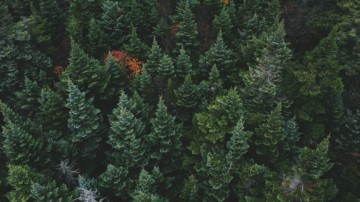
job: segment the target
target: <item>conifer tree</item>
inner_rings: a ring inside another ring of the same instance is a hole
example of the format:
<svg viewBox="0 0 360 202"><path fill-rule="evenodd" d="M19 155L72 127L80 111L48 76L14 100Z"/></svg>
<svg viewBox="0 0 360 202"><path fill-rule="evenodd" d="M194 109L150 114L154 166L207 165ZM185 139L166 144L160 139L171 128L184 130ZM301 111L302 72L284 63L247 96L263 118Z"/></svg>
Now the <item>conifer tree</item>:
<svg viewBox="0 0 360 202"><path fill-rule="evenodd" d="M70 55L70 63L63 74L63 78L68 77L80 90L91 94L92 95L97 95L101 94L104 90L108 81L109 77L107 74L107 69L100 65L99 61L89 57L76 43L72 42L72 47ZM67 82L65 78L63 82Z"/></svg>
<svg viewBox="0 0 360 202"><path fill-rule="evenodd" d="M176 64L175 75L177 79L183 79L188 74L193 74L193 72L191 60L189 54L188 56L184 48L182 47L180 50L180 52L176 60Z"/></svg>
<svg viewBox="0 0 360 202"><path fill-rule="evenodd" d="M156 192L156 188L155 184L156 182L154 178L150 173L143 169L142 169L139 175L139 178L138 178L135 190L132 196L134 202L147 202L162 201L160 197L154 192Z"/></svg>
<svg viewBox="0 0 360 202"><path fill-rule="evenodd" d="M184 186L182 189L180 196L181 199L191 202L195 202L200 200L199 193L199 186L198 184L199 182L194 175L192 175L187 179L185 181Z"/></svg>
<svg viewBox="0 0 360 202"><path fill-rule="evenodd" d="M147 57L146 64L145 62L144 66L150 75L154 75L157 73L157 69L160 63L161 58L163 57L162 52L162 51L155 38L154 37L153 42L151 48Z"/></svg>
<svg viewBox="0 0 360 202"><path fill-rule="evenodd" d="M95 18L91 18L89 25L87 37L88 41L87 42L87 51L88 49L90 55L94 57L99 58L104 54L107 48L107 44L105 39L104 38L105 33L103 31L101 28L100 24Z"/></svg>
<svg viewBox="0 0 360 202"><path fill-rule="evenodd" d="M181 50L180 49L182 45L186 51L190 54L196 53L195 51L199 44L198 34L197 30L197 26L192 11L189 6L189 2L186 2L184 9L180 14L182 21L178 22L180 23L179 31L176 34L176 38L177 50Z"/></svg>
<svg viewBox="0 0 360 202"><path fill-rule="evenodd" d="M181 146L182 144L180 139L182 135L180 126L175 123L175 117L169 114L162 98L160 100L157 106L158 107L156 111L155 116L151 121L152 128L151 132L148 136L148 141L152 147L150 153L151 153L150 157L154 159L158 162L164 165L170 163L179 162L178 158L181 151ZM167 165L168 169L172 165Z"/></svg>
<svg viewBox="0 0 360 202"><path fill-rule="evenodd" d="M8 166L8 175L7 180L9 184L13 189L13 190L7 193L6 196L9 201L28 201L29 198L30 200L31 188L34 183L40 183L44 181L44 176L30 168L27 164L21 165L23 166L10 164Z"/></svg>
<svg viewBox="0 0 360 202"><path fill-rule="evenodd" d="M215 199L217 200L215 201L225 201L229 194L229 185L233 177L229 174L228 170L228 166L220 156L215 154L209 153L208 152L206 159L206 163L205 172L207 173L207 177L205 183L204 181L205 187L205 193L207 196L207 200L211 201Z"/></svg>
<svg viewBox="0 0 360 202"><path fill-rule="evenodd" d="M110 163L107 167L106 171L102 174L100 176L100 185L110 190L112 194L125 200L128 199L130 185L132 184L132 180L128 180L128 171L126 168L122 167L116 167L111 164Z"/></svg>
<svg viewBox="0 0 360 202"><path fill-rule="evenodd" d="M211 70L211 69L215 64L219 69L220 73L224 78L231 76L234 72L234 65L235 61L233 57L233 52L228 48L223 39L223 37L222 32L219 32L215 43L205 54L200 57L199 63L200 69L200 73L203 75Z"/></svg>
<svg viewBox="0 0 360 202"><path fill-rule="evenodd" d="M213 143L224 140L226 134L231 132L231 131L238 121L243 115L243 109L242 102L238 94L235 89L230 89L226 95L222 96L218 96L213 103L209 105L206 112L196 113L197 126L200 130L200 131L206 135L206 139Z"/></svg>
<svg viewBox="0 0 360 202"><path fill-rule="evenodd" d="M164 54L157 69L157 70L159 77L160 80L167 80L167 79L172 77L174 74L175 69L174 64L171 58L171 57L166 54Z"/></svg>
<svg viewBox="0 0 360 202"><path fill-rule="evenodd" d="M130 109L125 108L120 105L119 107L114 109L112 116L110 120L111 126L108 143L110 144L115 151L111 153L111 159L116 160L116 165L130 167L142 167L147 165L146 153L148 148L143 136L144 134L145 125L142 123L141 119L135 117L129 110Z"/></svg>
<svg viewBox="0 0 360 202"><path fill-rule="evenodd" d="M229 13L229 7L223 6L223 7L219 15L216 15L213 21L213 25L215 30L217 34L218 35L220 31L223 33L224 39L228 42L230 42L232 39L232 32L233 26Z"/></svg>
<svg viewBox="0 0 360 202"><path fill-rule="evenodd" d="M59 201L70 202L74 200L75 199L75 195L73 192L69 192L69 190L66 185L62 184L63 185L58 186L55 181L53 181L44 185L43 185L39 183L35 183L31 185L31 187L30 198L36 201Z"/></svg>
<svg viewBox="0 0 360 202"><path fill-rule="evenodd" d="M127 54L140 59L140 60L144 60L145 59L147 55L148 47L142 41L138 36L136 27L133 26L129 38L128 43L124 44L124 48Z"/></svg>
<svg viewBox="0 0 360 202"><path fill-rule="evenodd" d="M39 99L41 90L40 87L36 81L32 81L26 77L24 82L24 86L22 90L18 92L16 92L16 96L18 100L19 109L20 108L25 110L28 112L29 116L33 116L38 112L39 108Z"/></svg>
<svg viewBox="0 0 360 202"><path fill-rule="evenodd" d="M196 110L198 103L199 105L199 100L198 87L194 84L193 83L190 75L186 75L184 82L176 91L175 89L175 94L177 99L176 104L180 107L180 111L179 112L184 115L183 120L191 120L191 116Z"/></svg>
<svg viewBox="0 0 360 202"><path fill-rule="evenodd" d="M240 166L240 160L244 154L248 151L249 147L249 143L248 142L252 135L252 132L248 131L244 131L244 125L243 127L244 122L241 118L237 123L232 132L232 136L231 137L227 144L228 154L227 152L226 159L227 163L232 167L236 167Z"/></svg>
<svg viewBox="0 0 360 202"><path fill-rule="evenodd" d="M68 97L66 107L69 108L69 112L68 127L72 135L69 138L70 143L75 145L77 149L77 153L75 154L78 158L93 159L96 155L96 151L98 147L99 143L101 139L101 127L102 117L99 110L94 107L92 103L94 99L86 99L84 91L82 92L70 81L68 84Z"/></svg>
<svg viewBox="0 0 360 202"><path fill-rule="evenodd" d="M109 56L107 60L105 65L106 65L107 74L109 77L107 85L106 83L106 87L104 90L104 96L105 100L107 98L112 100L117 98L122 90L125 90L127 86L128 82L127 73L125 67L124 68L122 64L120 64L115 61L113 56Z"/></svg>
<svg viewBox="0 0 360 202"><path fill-rule="evenodd" d="M124 8L122 8L119 2L115 1L110 1L108 0L103 2L102 7L103 13L101 17L101 26L108 37L108 42L111 48L114 49L118 49L122 47L126 39L127 34L130 33L130 28L129 24Z"/></svg>
<svg viewBox="0 0 360 202"><path fill-rule="evenodd" d="M42 89L40 93L40 100L39 98L40 107L39 118L42 124L45 131L54 130L62 130L66 127L68 115L67 112L68 112L65 106L66 102L62 96L58 93L53 91L50 89Z"/></svg>

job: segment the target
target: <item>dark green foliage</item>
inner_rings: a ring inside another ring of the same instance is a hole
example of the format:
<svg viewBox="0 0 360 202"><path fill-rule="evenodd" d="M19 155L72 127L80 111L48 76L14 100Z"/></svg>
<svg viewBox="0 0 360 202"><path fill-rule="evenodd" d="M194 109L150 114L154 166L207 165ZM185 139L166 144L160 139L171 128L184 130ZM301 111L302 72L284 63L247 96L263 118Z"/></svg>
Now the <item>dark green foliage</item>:
<svg viewBox="0 0 360 202"><path fill-rule="evenodd" d="M124 199L126 199L130 190L129 191L129 187L132 182L132 181L127 178L128 172L126 168L122 167L116 167L111 164L109 164L105 172L99 177L101 186L102 186L110 190L111 190L112 194L113 194Z"/></svg>
<svg viewBox="0 0 360 202"><path fill-rule="evenodd" d="M157 162L161 162L162 164L166 163L170 163L179 162L176 158L180 155L182 143L181 143L180 139L182 135L181 127L175 123L175 117L169 114L163 100L160 98L155 115L155 117L151 120L152 128L151 132L147 137L149 142L151 146L151 153L150 157L157 160ZM172 165L166 165L170 167Z"/></svg>
<svg viewBox="0 0 360 202"><path fill-rule="evenodd" d="M111 154L111 158L115 159L118 165L129 167L142 167L147 165L147 160L144 155L147 151L148 147L144 137L143 138L145 126L140 119L135 117L131 111L130 113L131 108L121 103L124 99L120 99L118 107L114 109L112 115L110 118L111 127L110 125L109 143L115 151Z"/></svg>
<svg viewBox="0 0 360 202"><path fill-rule="evenodd" d="M178 11L181 12L177 15L179 15L181 19L180 21L179 30L176 34L176 44L178 47L178 51L183 46L186 51L191 54L196 53L195 50L198 47L199 43L197 28L197 26L192 11L189 6L189 3L186 3L183 9Z"/></svg>
<svg viewBox="0 0 360 202"><path fill-rule="evenodd" d="M360 2L351 0L303 1L287 0L173 0L167 1L141 0L3 0L0 6L0 201L136 201L140 202L191 201L289 202L312 201L360 201L360 158Z"/></svg>
<svg viewBox="0 0 360 202"><path fill-rule="evenodd" d="M163 57L161 49L157 42L155 38L154 37L153 42L150 51L147 57L146 63L144 65L149 74L154 75L156 74L158 70L157 69L160 63L161 58Z"/></svg>
<svg viewBox="0 0 360 202"><path fill-rule="evenodd" d="M65 184L58 186L55 181L53 181L49 183L45 185L44 185L37 183L32 184L31 187L30 198L36 201L62 202L70 202L74 200L75 198L75 194L70 192L69 191Z"/></svg>
<svg viewBox="0 0 360 202"><path fill-rule="evenodd" d="M22 166L16 165L10 165L12 164L8 165L8 175L7 180L9 184L13 189L13 190L7 193L7 197L9 201L19 201L24 202L29 200L32 188L32 186L36 183L41 183L45 177L40 174L36 172L27 165L26 164Z"/></svg>
<svg viewBox="0 0 360 202"><path fill-rule="evenodd" d="M67 82L67 79L69 79L82 91L89 93L93 95L97 95L103 92L107 84L109 77L107 73L107 69L100 65L99 61L89 57L76 43L72 42L71 46L72 46L70 57L69 61L70 63L63 74L63 82Z"/></svg>
<svg viewBox="0 0 360 202"><path fill-rule="evenodd" d="M142 42L137 33L137 31L135 27L132 27L132 30L128 40L129 42L124 45L124 50L125 48L126 53L136 58L140 58L138 59L143 60L146 58L147 54L148 47Z"/></svg>
<svg viewBox="0 0 360 202"><path fill-rule="evenodd" d="M96 154L96 150L101 139L101 127L102 117L99 110L94 107L92 103L93 99L85 99L85 93L80 91L72 82L68 82L68 97L66 107L69 108L69 112L68 127L71 133L71 137L68 137L70 143L75 145L78 153L76 154L79 158L83 158L90 159L94 158Z"/></svg>
<svg viewBox="0 0 360 202"><path fill-rule="evenodd" d="M203 75L210 71L213 66L216 65L219 70L220 74L223 78L227 78L233 76L231 75L237 71L234 69L234 65L236 61L233 57L233 52L228 48L223 39L223 37L222 32L219 32L215 43L205 54L200 57L199 63L200 69L200 73Z"/></svg>
<svg viewBox="0 0 360 202"><path fill-rule="evenodd" d="M211 142L215 143L215 142L223 140L226 134L232 131L232 129L236 124L239 119L243 116L243 108L241 100L236 90L232 88L226 95L217 97L213 103L208 106L208 111L196 114L196 118L198 127L202 133L206 134L206 138Z"/></svg>

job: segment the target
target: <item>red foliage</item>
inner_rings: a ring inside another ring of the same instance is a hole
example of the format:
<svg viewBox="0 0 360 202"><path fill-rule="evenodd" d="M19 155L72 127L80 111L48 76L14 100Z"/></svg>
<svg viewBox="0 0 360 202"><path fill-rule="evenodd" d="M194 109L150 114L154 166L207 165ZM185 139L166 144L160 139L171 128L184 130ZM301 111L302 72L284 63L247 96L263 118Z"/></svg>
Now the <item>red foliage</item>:
<svg viewBox="0 0 360 202"><path fill-rule="evenodd" d="M59 65L55 67L53 72L55 73L53 74L59 75L63 73L64 72L64 68Z"/></svg>
<svg viewBox="0 0 360 202"><path fill-rule="evenodd" d="M223 2L226 6L227 5L230 3L230 0L223 0Z"/></svg>
<svg viewBox="0 0 360 202"><path fill-rule="evenodd" d="M179 30L180 28L180 24L178 21L171 29L171 33L175 35Z"/></svg>
<svg viewBox="0 0 360 202"><path fill-rule="evenodd" d="M109 54L105 57L105 61L107 61L108 57L108 56L112 55L113 56L115 61L120 63L122 64L131 71L131 75L128 77L134 77L138 75L143 69L142 65L142 61L139 60L128 55L123 51L114 50L114 51L109 52Z"/></svg>

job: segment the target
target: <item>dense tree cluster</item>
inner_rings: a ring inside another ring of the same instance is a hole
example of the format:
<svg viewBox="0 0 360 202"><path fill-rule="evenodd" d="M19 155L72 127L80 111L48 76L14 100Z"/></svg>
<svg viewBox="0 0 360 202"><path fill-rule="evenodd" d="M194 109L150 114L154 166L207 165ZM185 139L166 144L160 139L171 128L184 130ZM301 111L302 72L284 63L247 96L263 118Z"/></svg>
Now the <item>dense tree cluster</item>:
<svg viewBox="0 0 360 202"><path fill-rule="evenodd" d="M244 202L267 201L331 201L360 202L360 2L355 0L308 1L304 0L143 0L2 0L0 7L0 201L66 201L134 201L138 202L173 201L239 201Z"/></svg>

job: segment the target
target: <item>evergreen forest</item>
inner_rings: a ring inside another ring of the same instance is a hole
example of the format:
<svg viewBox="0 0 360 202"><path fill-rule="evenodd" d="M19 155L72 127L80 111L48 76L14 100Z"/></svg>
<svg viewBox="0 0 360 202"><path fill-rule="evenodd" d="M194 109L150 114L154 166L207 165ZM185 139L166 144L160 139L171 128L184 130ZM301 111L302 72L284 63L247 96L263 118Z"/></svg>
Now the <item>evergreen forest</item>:
<svg viewBox="0 0 360 202"><path fill-rule="evenodd" d="M0 201L22 202L209 202L360 202L360 0L0 0Z"/></svg>

